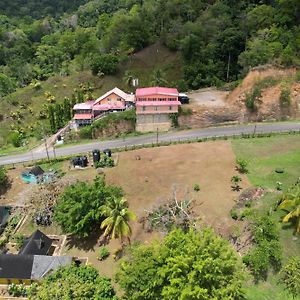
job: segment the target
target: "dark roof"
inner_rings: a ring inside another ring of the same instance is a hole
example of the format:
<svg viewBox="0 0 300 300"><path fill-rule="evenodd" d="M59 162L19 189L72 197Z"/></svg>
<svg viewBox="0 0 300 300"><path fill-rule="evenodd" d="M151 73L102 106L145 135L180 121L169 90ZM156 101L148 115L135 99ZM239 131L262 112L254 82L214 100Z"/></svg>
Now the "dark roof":
<svg viewBox="0 0 300 300"><path fill-rule="evenodd" d="M44 174L44 170L39 166L36 166L32 168L29 172L29 173L34 175L35 176L43 175Z"/></svg>
<svg viewBox="0 0 300 300"><path fill-rule="evenodd" d="M37 230L27 239L26 239L22 248L20 249L19 254L44 255L47 254L52 244L52 239L49 238L44 234L41 231Z"/></svg>
<svg viewBox="0 0 300 300"><path fill-rule="evenodd" d="M68 265L72 263L72 257L68 256L56 256L24 255L4 254L0 254L0 278L11 279L18 279L22 280L27 279L37 280L41 279L47 275L51 272L59 267Z"/></svg>
<svg viewBox="0 0 300 300"><path fill-rule="evenodd" d="M9 207L1 206L0 207L0 225L6 225L9 217L9 211L10 211Z"/></svg>
<svg viewBox="0 0 300 300"><path fill-rule="evenodd" d="M12 279L16 278L17 279L30 279L31 277L33 263L34 257L31 255L21 255L5 254L1 254L0 257L0 278Z"/></svg>

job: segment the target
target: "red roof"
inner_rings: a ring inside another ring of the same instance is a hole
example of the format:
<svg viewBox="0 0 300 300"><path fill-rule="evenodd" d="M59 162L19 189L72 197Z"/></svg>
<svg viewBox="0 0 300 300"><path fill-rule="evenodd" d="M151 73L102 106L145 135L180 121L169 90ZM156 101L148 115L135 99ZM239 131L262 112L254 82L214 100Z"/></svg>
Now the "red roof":
<svg viewBox="0 0 300 300"><path fill-rule="evenodd" d="M75 120L89 120L93 118L93 115L91 114L75 114L74 117Z"/></svg>
<svg viewBox="0 0 300 300"><path fill-rule="evenodd" d="M175 88L157 87L149 87L145 88L138 88L136 91L136 97L139 97L153 95L157 94L174 96L178 97L178 90Z"/></svg>
<svg viewBox="0 0 300 300"><path fill-rule="evenodd" d="M178 101L137 101L136 104L136 106L170 106L174 105L172 106L178 106L182 104Z"/></svg>

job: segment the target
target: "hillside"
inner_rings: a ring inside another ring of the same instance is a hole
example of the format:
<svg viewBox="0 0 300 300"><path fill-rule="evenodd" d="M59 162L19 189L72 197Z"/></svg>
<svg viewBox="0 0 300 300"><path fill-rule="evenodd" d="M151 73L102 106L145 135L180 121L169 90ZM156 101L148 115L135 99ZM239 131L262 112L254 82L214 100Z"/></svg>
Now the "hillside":
<svg viewBox="0 0 300 300"><path fill-rule="evenodd" d="M267 65L257 68L253 68L233 91L229 92L212 89L204 89L196 91L191 91L188 93L191 99L191 103L185 107L185 110L179 118L179 123L181 127L194 128L213 126L218 124L239 123L270 121L283 121L283 120L299 118L300 114L300 83L299 72L294 68L285 69L272 67ZM185 113L190 110L189 114Z"/></svg>
<svg viewBox="0 0 300 300"><path fill-rule="evenodd" d="M64 96L71 97L75 89L81 83L93 85L93 91L95 97L115 85L125 89L123 75L138 77L140 86L152 84L174 86L183 91L213 86L222 87L226 83L235 83L242 79L253 67L268 64L282 68L300 68L299 33L300 8L296 0L254 1L229 1L137 0L77 0L70 3L66 1L19 1L5 1L0 3L0 105L1 111L0 147L6 146L8 141L19 145L43 136L49 132L45 118L49 117L49 104L62 103ZM256 87L246 95L247 111L242 105L228 105L226 110L219 115L219 108L205 112L209 125L225 121L247 121L283 118L294 115L293 100L288 108L285 103L280 109L276 106L276 117L265 111L260 98L265 97L265 88ZM200 122L193 122L192 126L207 126L207 121ZM288 83L283 89L289 103ZM44 92L48 92L49 101L45 102ZM67 115L61 123L65 123L69 119ZM186 126L189 127L189 120L186 116ZM231 112L232 108L242 112ZM89 94L92 89L89 85Z"/></svg>
<svg viewBox="0 0 300 300"><path fill-rule="evenodd" d="M147 86L151 84L153 70L160 68L164 74L166 79L171 85L182 76L181 69L181 61L180 56L176 52L168 50L166 47L156 43L132 55L125 61L119 64L117 73L113 76L95 76L89 71L78 71L74 68L69 76L54 76L42 82L39 89L35 89L33 85L22 88L0 100L0 105L2 113L0 115L0 145L3 150L12 148L7 143L9 139L10 128L20 128L33 136L29 140L31 145L37 137L38 140L45 134L49 134L49 122L45 119L39 117L40 113L48 103L46 99L45 92L50 92L55 98L57 103L61 103L65 97L71 97L75 90L82 83L90 83L93 87L93 96L97 97L116 86L127 91L134 91L134 89L127 86L123 79L125 72L130 71L139 81L140 86ZM16 113L21 117L14 121L11 116Z"/></svg>

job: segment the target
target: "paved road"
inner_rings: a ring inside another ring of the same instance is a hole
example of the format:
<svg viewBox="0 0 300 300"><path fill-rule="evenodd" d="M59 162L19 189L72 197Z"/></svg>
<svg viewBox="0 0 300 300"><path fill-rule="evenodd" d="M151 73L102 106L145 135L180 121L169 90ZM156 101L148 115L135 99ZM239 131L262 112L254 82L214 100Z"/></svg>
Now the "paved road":
<svg viewBox="0 0 300 300"><path fill-rule="evenodd" d="M300 131L300 122L295 123L283 123L261 124L256 124L256 130L254 124L248 125L237 126L215 127L203 129L189 130L159 134L158 139L159 142L168 141L180 141L198 138L221 136L241 135L243 133L253 133L255 129L257 133L263 133L278 132L293 131L295 130ZM151 134L149 135L145 135L127 138L125 140L121 139L110 140L85 144L76 145L57 148L55 150L56 157L77 154L91 151L96 148L101 149L109 148L111 149L135 145L149 144L158 142L156 134ZM0 157L0 165L10 164L31 161L46 158L47 154L45 149L40 148L40 150L12 156L6 156ZM54 158L54 151L51 147L48 151L50 157Z"/></svg>

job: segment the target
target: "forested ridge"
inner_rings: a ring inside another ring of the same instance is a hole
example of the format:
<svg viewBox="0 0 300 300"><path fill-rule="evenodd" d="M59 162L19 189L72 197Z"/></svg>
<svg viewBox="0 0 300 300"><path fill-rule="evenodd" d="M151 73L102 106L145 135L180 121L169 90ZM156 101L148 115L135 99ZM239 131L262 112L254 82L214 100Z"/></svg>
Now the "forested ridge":
<svg viewBox="0 0 300 300"><path fill-rule="evenodd" d="M283 66L298 66L300 62L300 4L298 0L238 1L220 0L216 1L168 0L114 0L40 1L3 0L0 5L0 96L6 95L18 88L27 85L35 80L44 80L56 74L66 76L73 71L78 72L89 69L96 75L113 74L118 71L118 64L127 59L129 55L159 41L173 51L178 51L182 57L183 65L184 87L189 88L196 88L204 86L219 85L227 81L233 81L241 77L252 67L262 64L270 63Z"/></svg>

